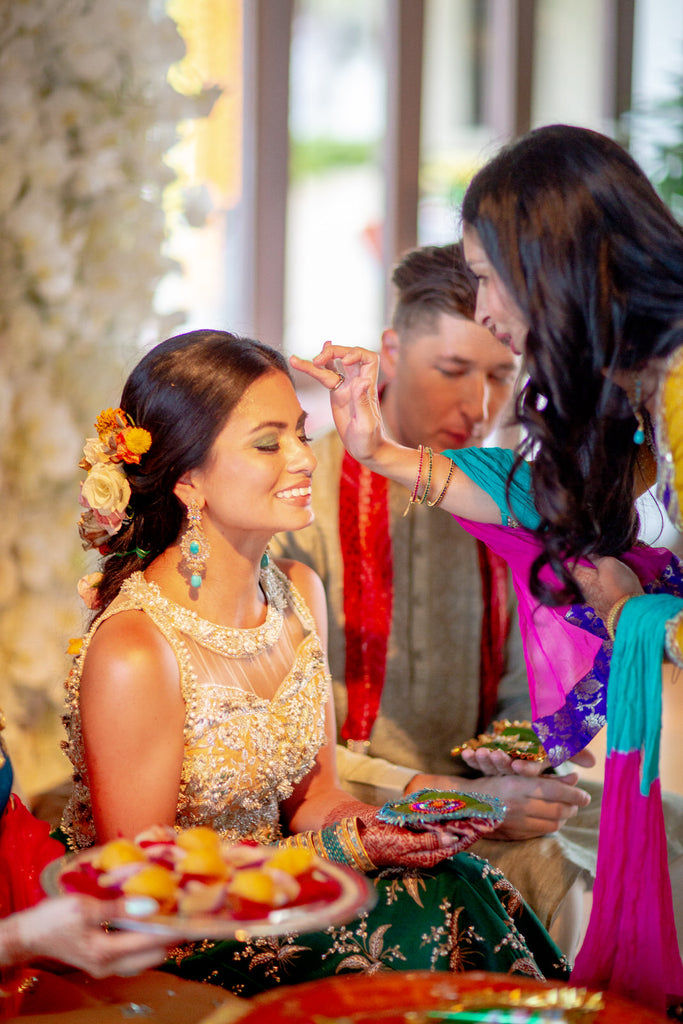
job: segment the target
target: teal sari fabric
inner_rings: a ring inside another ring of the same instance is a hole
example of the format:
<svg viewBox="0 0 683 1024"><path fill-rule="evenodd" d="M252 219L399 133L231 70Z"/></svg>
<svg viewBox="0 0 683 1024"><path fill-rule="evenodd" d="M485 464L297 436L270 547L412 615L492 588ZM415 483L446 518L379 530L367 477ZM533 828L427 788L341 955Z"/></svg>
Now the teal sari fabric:
<svg viewBox="0 0 683 1024"><path fill-rule="evenodd" d="M0 739L0 815L3 812L6 806L11 792L13 780L13 772L10 759L6 753Z"/></svg>
<svg viewBox="0 0 683 1024"><path fill-rule="evenodd" d="M471 448L455 450L445 450L442 454L451 459L468 477L492 497L501 511L502 525L512 525L510 519L514 520L517 524L531 530L535 529L540 523L540 517L535 507L532 495L531 472L529 464L525 462L520 463L511 477L517 454L513 450L493 447L491 448Z"/></svg>
<svg viewBox="0 0 683 1024"><path fill-rule="evenodd" d="M182 977L217 984L248 998L276 985L300 983L342 973L369 973L423 969L435 971L486 971L537 978L567 979L569 964L511 883L488 862L466 851L428 871L384 871L374 878L378 899L373 909L350 923L320 931L283 937L202 943L176 950L163 968Z"/></svg>

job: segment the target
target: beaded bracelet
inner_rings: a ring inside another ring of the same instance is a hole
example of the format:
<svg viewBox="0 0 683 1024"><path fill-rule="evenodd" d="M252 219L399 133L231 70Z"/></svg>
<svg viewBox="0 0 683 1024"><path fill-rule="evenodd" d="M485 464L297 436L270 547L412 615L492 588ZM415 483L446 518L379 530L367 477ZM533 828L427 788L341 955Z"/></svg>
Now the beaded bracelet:
<svg viewBox="0 0 683 1024"><path fill-rule="evenodd" d="M427 501L426 503L429 508L435 508L439 506L445 494L450 483L455 466L455 464L451 459L450 466L445 483L434 501Z"/></svg>
<svg viewBox="0 0 683 1024"><path fill-rule="evenodd" d="M678 633L680 628L683 624L683 609L667 621L665 633L665 648L666 654L670 661L677 666L683 668L683 651Z"/></svg>
<svg viewBox="0 0 683 1024"><path fill-rule="evenodd" d="M419 454L419 459L417 475L414 487L405 510L403 513L403 517L407 516L410 510L411 506L417 502L417 498L423 465L425 448L421 443L418 448Z"/></svg>
<svg viewBox="0 0 683 1024"><path fill-rule="evenodd" d="M428 457L427 479L425 488L422 497L417 502L418 504L422 504L426 501L431 483L433 464L433 450L428 445L425 450L426 450Z"/></svg>
<svg viewBox="0 0 683 1024"><path fill-rule="evenodd" d="M622 609L632 595L624 595L615 602L610 609L605 620L605 624L608 635L611 640L615 641L616 631L616 621Z"/></svg>

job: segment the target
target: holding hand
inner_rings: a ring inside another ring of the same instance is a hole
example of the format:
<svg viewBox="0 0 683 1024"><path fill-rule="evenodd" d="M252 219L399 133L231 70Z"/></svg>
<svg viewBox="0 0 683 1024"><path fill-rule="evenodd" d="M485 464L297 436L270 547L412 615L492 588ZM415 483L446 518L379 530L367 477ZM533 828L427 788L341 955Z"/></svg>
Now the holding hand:
<svg viewBox="0 0 683 1024"><path fill-rule="evenodd" d="M491 762L490 772L475 780L457 777L422 774L417 775L410 781L410 789L425 788L453 789L474 794L478 792L497 797L506 807L505 819L487 838L510 841L524 840L549 834L557 831L582 808L590 804L590 795L576 784L580 778L576 772L565 776L539 774L546 762L512 761L503 751L486 751L488 755L501 755L508 763L507 771L503 772ZM482 766L478 757L471 766L481 771Z"/></svg>
<svg viewBox="0 0 683 1024"><path fill-rule="evenodd" d="M163 962L169 946L182 939L182 935L161 937L137 932L106 932L102 924L108 919L125 915L124 900L103 901L93 897L75 894L45 900L30 909L13 914L0 922L0 966L14 966L40 957L57 960L86 972L96 978L112 975L125 976L133 975Z"/></svg>
<svg viewBox="0 0 683 1024"><path fill-rule="evenodd" d="M377 808L366 805L356 800L350 800L334 808L325 824L341 818L352 817L358 819L359 834L367 855L377 868L391 867L428 869L466 849L484 835L492 831L496 824L494 819L481 818L446 821L437 825L426 825L420 831L395 824L386 824L377 819Z"/></svg>

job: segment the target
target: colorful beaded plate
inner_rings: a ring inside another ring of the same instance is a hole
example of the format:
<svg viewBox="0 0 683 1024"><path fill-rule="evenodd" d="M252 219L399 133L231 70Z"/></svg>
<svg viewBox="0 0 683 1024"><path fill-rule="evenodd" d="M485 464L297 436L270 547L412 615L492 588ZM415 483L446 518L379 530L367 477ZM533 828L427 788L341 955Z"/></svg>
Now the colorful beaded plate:
<svg viewBox="0 0 683 1024"><path fill-rule="evenodd" d="M424 789L397 800L387 802L377 813L377 819L387 824L406 826L418 829L445 822L466 819L480 819L497 822L502 821L505 813L505 805L496 797L480 793L475 794L431 789Z"/></svg>
<svg viewBox="0 0 683 1024"><path fill-rule="evenodd" d="M482 747L493 750L502 750L513 759L536 761L540 762L546 759L547 755L529 721L517 721L501 720L493 722L492 733L483 733L451 749L451 756L459 756L465 748L475 750Z"/></svg>

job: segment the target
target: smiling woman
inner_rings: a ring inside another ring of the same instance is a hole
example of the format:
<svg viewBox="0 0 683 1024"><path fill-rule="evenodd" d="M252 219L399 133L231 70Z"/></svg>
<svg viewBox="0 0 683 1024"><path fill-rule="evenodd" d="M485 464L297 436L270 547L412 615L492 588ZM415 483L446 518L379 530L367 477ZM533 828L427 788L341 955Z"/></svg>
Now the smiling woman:
<svg viewBox="0 0 683 1024"><path fill-rule="evenodd" d="M465 819L416 830L380 821L376 808L351 799L338 783L335 762L335 723L326 653L327 615L321 580L300 562L271 559L267 543L276 531L298 530L312 522L311 477L316 464L305 431L305 418L282 357L267 346L223 332L197 331L164 342L142 358L123 389L120 407L97 418L98 437L87 442L86 467L103 461L125 477L128 503L112 521L109 490L102 492L107 507L97 508L97 489L89 489L87 515L105 528L87 535L103 556L102 578L95 592L94 617L67 682L67 750L74 767L74 790L61 824L73 849L123 836L131 839L151 826L209 826L225 839L302 846L321 856L375 874L379 906L338 930L286 938L283 949L274 938L249 943L221 942L179 949L170 968L196 980L210 980L246 994L273 984L368 967L464 969L464 965L515 973L564 977L567 963L512 886L489 864L462 851L501 819L499 801L467 805ZM130 440L146 440L139 459L131 459ZM383 866L395 869L388 879L376 873Z"/></svg>

